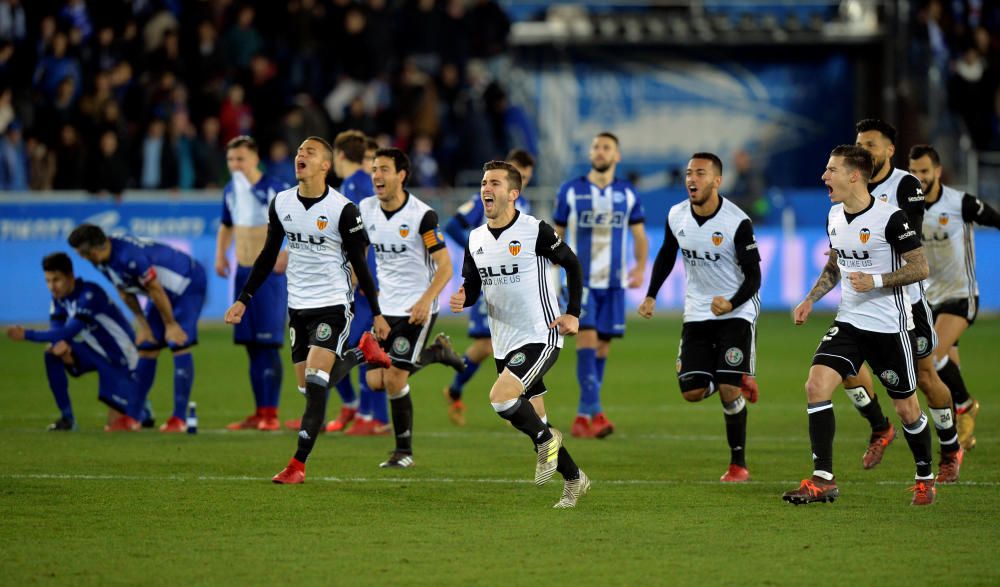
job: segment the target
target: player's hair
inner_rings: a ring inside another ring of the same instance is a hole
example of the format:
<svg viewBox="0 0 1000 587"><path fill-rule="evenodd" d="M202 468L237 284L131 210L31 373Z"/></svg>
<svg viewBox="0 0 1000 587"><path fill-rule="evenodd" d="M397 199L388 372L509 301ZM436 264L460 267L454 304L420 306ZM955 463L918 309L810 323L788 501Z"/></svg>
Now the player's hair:
<svg viewBox="0 0 1000 587"><path fill-rule="evenodd" d="M405 171L406 173L401 184L405 187L410 175L410 161L407 155L401 149L390 147L388 148L380 148L375 151L375 158L382 157L391 158L394 162L396 172Z"/></svg>
<svg viewBox="0 0 1000 587"><path fill-rule="evenodd" d="M370 136L366 136L366 142L365 151L370 151L368 150L374 151L378 149L379 145L376 139Z"/></svg>
<svg viewBox="0 0 1000 587"><path fill-rule="evenodd" d="M325 156L328 161L332 162L333 154L333 148L327 140L321 137L317 136L310 136L305 139L305 141L314 141L319 143L325 148L326 154Z"/></svg>
<svg viewBox="0 0 1000 587"><path fill-rule="evenodd" d="M228 142L226 146L226 151L233 149L244 147L255 153L259 153L258 143L251 137L247 135L241 135L235 137Z"/></svg>
<svg viewBox="0 0 1000 587"><path fill-rule="evenodd" d="M707 152L697 152L692 154L691 159L703 159L711 161L716 172L721 177L723 170L723 165L721 159L713 153Z"/></svg>
<svg viewBox="0 0 1000 587"><path fill-rule="evenodd" d="M505 158L505 161L511 163L524 167L534 167L536 162L534 157L527 151L519 148L515 148L508 152Z"/></svg>
<svg viewBox="0 0 1000 587"><path fill-rule="evenodd" d="M73 275L73 267L72 262L69 256L62 252L55 252L43 257L42 264L43 271L50 272L59 272L68 275Z"/></svg>
<svg viewBox="0 0 1000 587"><path fill-rule="evenodd" d="M941 164L939 155L935 148L927 144L919 144L912 147L909 153L909 160L917 160L927 155L930 159L935 167L939 167Z"/></svg>
<svg viewBox="0 0 1000 587"><path fill-rule="evenodd" d="M856 125L856 133L861 133L871 131L877 131L887 138L894 146L896 142L897 132L895 127L888 123L879 119L871 118L860 120Z"/></svg>
<svg viewBox="0 0 1000 587"><path fill-rule="evenodd" d="M618 137L614 134L609 131L603 131L595 135L595 139L598 138L607 138L613 141L618 148L620 144Z"/></svg>
<svg viewBox="0 0 1000 587"><path fill-rule="evenodd" d="M874 167L874 162L871 154L865 149L856 145L841 145L834 148L831 152L830 157L842 157L847 168L859 171L866 182L872 177Z"/></svg>
<svg viewBox="0 0 1000 587"><path fill-rule="evenodd" d="M83 248L88 249L103 245L107 240L107 236L101 228L93 224L85 223L75 228L70 234L68 238L68 244L75 249Z"/></svg>
<svg viewBox="0 0 1000 587"><path fill-rule="evenodd" d="M522 176L515 166L506 161L493 160L486 162L483 166L483 173L492 170L505 170L507 174L508 189L512 190L516 190L520 191L522 187Z"/></svg>
<svg viewBox="0 0 1000 587"><path fill-rule="evenodd" d="M347 130L336 135L334 142L334 148L338 151L342 152L347 160L358 164L362 163L367 146L367 138L361 131L355 130Z"/></svg>

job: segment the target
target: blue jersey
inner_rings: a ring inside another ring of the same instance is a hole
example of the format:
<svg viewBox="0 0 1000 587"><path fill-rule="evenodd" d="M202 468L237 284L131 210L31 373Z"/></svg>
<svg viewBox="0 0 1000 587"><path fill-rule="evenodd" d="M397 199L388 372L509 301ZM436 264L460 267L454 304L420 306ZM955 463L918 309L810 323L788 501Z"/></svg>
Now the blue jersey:
<svg viewBox="0 0 1000 587"><path fill-rule="evenodd" d="M251 185L247 177L242 172L233 172L231 181L227 183L223 191L223 205L221 223L229 228L234 225L241 226L266 226L268 222L268 206L276 194L292 186L282 179L264 173L256 183Z"/></svg>
<svg viewBox="0 0 1000 587"><path fill-rule="evenodd" d="M96 284L77 278L73 291L61 299L52 298L50 309L50 329L45 331L29 330L25 332L26 339L38 342L77 341L86 345L114 366L134 370L138 359L138 352L134 344L134 332L118 306L111 301L104 290Z"/></svg>
<svg viewBox="0 0 1000 587"><path fill-rule="evenodd" d="M360 168L349 176L344 179L338 191L356 205L360 205L360 201L375 194L374 186L370 175ZM374 254L374 247L369 247L367 258L367 263L375 286L378 286L375 255ZM362 302L355 305L358 312L363 312L359 308L367 304ZM360 290L356 290L356 295L363 295Z"/></svg>
<svg viewBox="0 0 1000 587"><path fill-rule="evenodd" d="M627 282L627 260L628 226L644 223L644 211L632 185L628 181L616 178L606 187L602 189L590 182L585 175L563 183L558 193L553 219L557 226L566 228L566 241L575 252L582 266L585 286L595 289L624 288Z"/></svg>
<svg viewBox="0 0 1000 587"><path fill-rule="evenodd" d="M468 232L480 226L486 222L485 212L480 195L476 194L457 209L455 214L445 227L445 232L456 242L465 246L468 238ZM521 194L515 202L515 208L525 214L530 214L531 210L530 202Z"/></svg>
<svg viewBox="0 0 1000 587"><path fill-rule="evenodd" d="M160 281L172 304L184 294L193 281L198 285L204 281L204 272L191 256L166 245L129 236L123 237L109 237L111 248L110 257L106 262L95 266L118 288L132 294L145 294L147 284L156 277Z"/></svg>

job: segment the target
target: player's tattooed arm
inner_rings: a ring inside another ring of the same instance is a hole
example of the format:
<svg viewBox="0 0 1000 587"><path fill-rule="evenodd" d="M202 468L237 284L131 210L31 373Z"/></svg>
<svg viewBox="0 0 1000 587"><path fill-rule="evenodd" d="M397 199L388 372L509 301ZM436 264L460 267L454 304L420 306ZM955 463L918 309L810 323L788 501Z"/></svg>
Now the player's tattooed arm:
<svg viewBox="0 0 1000 587"><path fill-rule="evenodd" d="M828 254L828 260L815 284L808 294L806 299L814 303L820 300L836 286L840 278L840 273L838 265L838 255L837 250L831 247Z"/></svg>
<svg viewBox="0 0 1000 587"><path fill-rule="evenodd" d="M922 247L901 254L905 263L902 267L890 273L882 274L882 287L888 288L908 285L926 279L929 274L929 267L925 256Z"/></svg>

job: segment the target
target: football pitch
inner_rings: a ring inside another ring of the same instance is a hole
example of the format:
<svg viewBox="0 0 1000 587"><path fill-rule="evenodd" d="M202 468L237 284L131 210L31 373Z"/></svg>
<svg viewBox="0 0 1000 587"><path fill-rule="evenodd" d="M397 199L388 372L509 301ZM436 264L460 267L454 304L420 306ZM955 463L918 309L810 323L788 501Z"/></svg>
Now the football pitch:
<svg viewBox="0 0 1000 587"><path fill-rule="evenodd" d="M762 399L750 407L747 452L752 482L732 487L717 482L728 462L723 415L716 396L700 404L685 403L676 387L675 361L680 325L678 317L630 322L627 338L614 344L603 387L604 408L618 429L606 440L567 439L567 446L594 484L575 510L552 510L563 488L558 475L542 489L532 485L534 456L529 441L495 415L486 395L496 375L492 363L483 367L467 388L468 424L461 429L448 422L442 392L453 372L435 365L413 377L415 468L384 471L377 466L392 448L392 438L323 435L312 453L304 486L276 486L269 482L294 453L295 433L226 432L223 426L252 412L245 354L223 325L203 327L195 352L199 435L103 433L105 411L96 401L96 375L70 382L80 431L56 434L43 430L58 414L45 383L41 345L0 341L4 375L0 388L0 570L3 584L390 584L464 585L837 584L928 584L997 585L1000 581L997 553L1000 542L1000 403L993 364L1000 335L1000 320L985 316L961 339L962 366L970 391L983 403L977 426L978 447L966 456L959 485L941 486L933 507L910 507L913 460L901 433L877 469L861 470L868 427L841 391L834 398L837 422L835 466L842 497L832 504L788 505L779 496L812 472L803 386L813 350L833 317L820 314L796 329L786 314L767 314L758 322L758 375ZM556 366L547 376L549 420L567 432L576 409L575 356L570 338ZM164 354L151 399L161 422L172 408L172 361ZM287 362L281 418L298 417L304 405ZM466 345L464 320L449 318L439 321L461 351ZM340 401L334 392L327 415L336 416ZM882 388L881 404L898 424Z"/></svg>

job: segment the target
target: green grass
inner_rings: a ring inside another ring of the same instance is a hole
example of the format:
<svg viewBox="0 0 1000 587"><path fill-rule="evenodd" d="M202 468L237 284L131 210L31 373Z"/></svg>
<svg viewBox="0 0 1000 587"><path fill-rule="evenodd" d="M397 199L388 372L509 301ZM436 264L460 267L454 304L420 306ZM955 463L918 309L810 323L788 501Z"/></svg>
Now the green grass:
<svg viewBox="0 0 1000 587"><path fill-rule="evenodd" d="M105 434L93 376L71 383L80 432L47 434L43 428L57 415L44 381L40 345L0 342L5 376L0 387L0 567L4 583L112 584L247 584L287 582L307 584L769 584L998 584L1000 571L993 561L1000 541L1000 458L997 454L1000 405L992 384L1000 322L984 318L962 338L963 367L971 391L982 400L977 449L966 458L960 485L942 487L933 508L909 507L913 461L902 437L890 447L880 467L864 472L859 463L867 438L866 425L843 394L835 395L838 429L835 457L842 497L835 503L793 508L779 497L811 471L803 386L812 352L830 319L819 315L803 328L793 328L785 315L767 315L758 324L761 401L751 408L748 456L753 482L742 486L723 486L716 481L729 461L721 409L716 399L694 405L681 400L673 371L680 323L675 319L630 323L628 337L614 346L606 377L603 404L619 430L606 441L568 439L568 448L595 483L576 510L551 510L562 489L558 478L541 490L530 483L534 457L527 440L496 417L486 399L494 369L485 366L468 388L469 424L460 430L447 422L441 390L451 377L444 367L432 367L414 377L416 468L400 472L376 468L392 446L389 438L320 437L303 487L273 486L268 480L293 454L293 433L225 433L221 428L252 409L244 356L224 327L204 327L195 356L201 434L168 436L149 431L128 435ZM566 429L576 410L575 359L571 342L547 380L550 418ZM164 357L152 399L159 415L170 412L170 358ZM282 416L297 416L303 405L288 368ZM459 347L466 345L462 321L441 320Z"/></svg>

